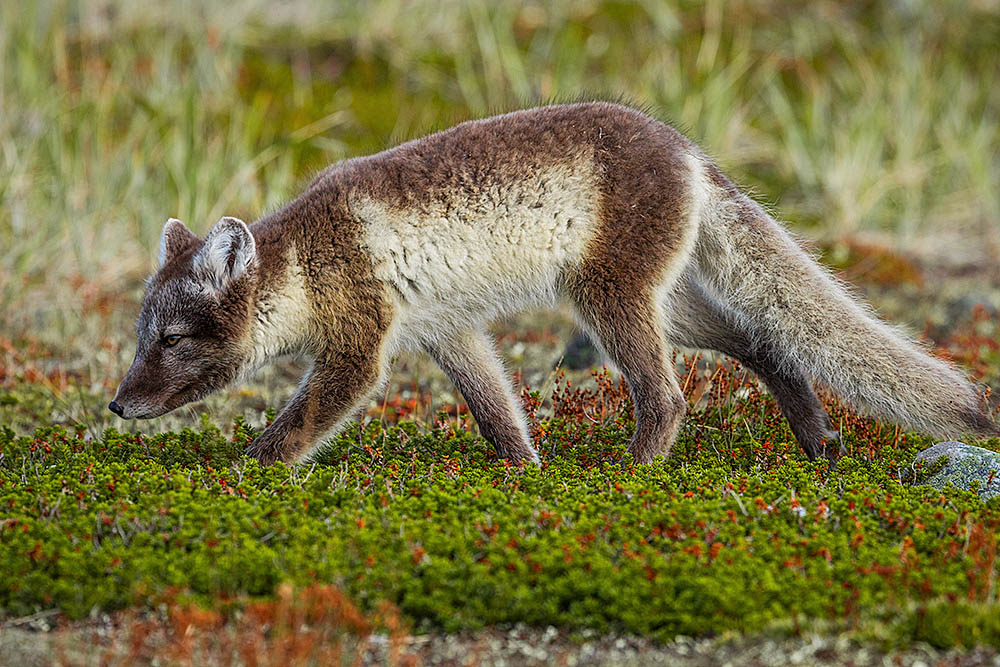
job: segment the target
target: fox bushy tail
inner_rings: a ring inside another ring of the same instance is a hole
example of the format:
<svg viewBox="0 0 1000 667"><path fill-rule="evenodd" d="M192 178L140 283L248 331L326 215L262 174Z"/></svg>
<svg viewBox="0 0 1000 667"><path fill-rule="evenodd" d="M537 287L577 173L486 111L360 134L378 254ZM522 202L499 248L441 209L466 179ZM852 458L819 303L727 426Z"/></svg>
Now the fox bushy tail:
<svg viewBox="0 0 1000 667"><path fill-rule="evenodd" d="M959 370L927 353L919 345L876 318L868 308L852 298L845 288L797 244L793 237L763 209L711 167L713 177L699 233L695 259L700 282L756 336L773 344L784 355L774 363L798 365L821 384L830 387L855 408L916 430L942 437L956 437L963 434L1000 435L1000 430L987 415L982 394Z"/></svg>

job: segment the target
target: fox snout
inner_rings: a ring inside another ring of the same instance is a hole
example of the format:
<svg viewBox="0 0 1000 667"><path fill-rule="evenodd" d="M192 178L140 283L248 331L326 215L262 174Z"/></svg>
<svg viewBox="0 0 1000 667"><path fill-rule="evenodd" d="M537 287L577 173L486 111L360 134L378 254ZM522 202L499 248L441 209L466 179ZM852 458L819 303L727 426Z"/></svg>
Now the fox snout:
<svg viewBox="0 0 1000 667"><path fill-rule="evenodd" d="M152 405L150 401L138 399L128 392L122 390L125 386L125 380L122 384L114 398L108 405L108 409L122 419L146 419L158 416L167 411L164 408Z"/></svg>
<svg viewBox="0 0 1000 667"><path fill-rule="evenodd" d="M160 374L159 381L154 380L157 374L153 373L143 363L133 363L120 384L113 399L108 405L108 409L122 419L146 419L159 416L168 411L162 399L169 394L164 378Z"/></svg>

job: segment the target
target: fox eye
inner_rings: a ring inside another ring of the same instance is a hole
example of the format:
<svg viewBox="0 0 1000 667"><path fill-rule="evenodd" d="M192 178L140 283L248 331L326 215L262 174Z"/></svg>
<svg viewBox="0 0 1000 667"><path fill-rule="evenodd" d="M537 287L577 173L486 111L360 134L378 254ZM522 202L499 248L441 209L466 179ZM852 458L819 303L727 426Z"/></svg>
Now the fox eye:
<svg viewBox="0 0 1000 667"><path fill-rule="evenodd" d="M163 340L166 346L171 347L177 344L182 337L183 336L177 335L168 335L170 336L165 336Z"/></svg>

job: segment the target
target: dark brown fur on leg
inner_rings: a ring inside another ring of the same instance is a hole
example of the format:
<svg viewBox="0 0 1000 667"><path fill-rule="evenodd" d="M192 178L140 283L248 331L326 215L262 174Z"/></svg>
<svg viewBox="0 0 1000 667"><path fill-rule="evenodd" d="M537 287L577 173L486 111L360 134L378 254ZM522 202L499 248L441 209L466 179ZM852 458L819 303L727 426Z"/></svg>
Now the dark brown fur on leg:
<svg viewBox="0 0 1000 667"><path fill-rule="evenodd" d="M636 463L650 463L658 454L668 455L686 408L686 404L672 368L667 363L665 355L666 346L657 310L652 304L651 296L627 299L620 293L613 299L607 294L594 296L584 287L574 295L578 312L585 326L590 330L605 353L626 378L634 404L636 427L629 449Z"/></svg>
<svg viewBox="0 0 1000 667"><path fill-rule="evenodd" d="M803 370L781 359L773 346L763 341L754 341L714 301L689 280L682 280L671 306L671 334L675 343L690 347L713 349L737 360L760 377L777 401L780 408L802 448L810 459L821 457L834 460L842 453L839 443L839 435L834 429L813 388L812 383Z"/></svg>
<svg viewBox="0 0 1000 667"><path fill-rule="evenodd" d="M456 335L447 340L425 345L425 349L448 376L465 399L482 435L493 444L499 457L515 461L527 460L537 462L538 456L530 442L524 417L521 413L518 400L511 390L503 372L502 366L491 343L484 332L468 331Z"/></svg>
<svg viewBox="0 0 1000 667"><path fill-rule="evenodd" d="M741 350L734 348L718 350L735 358L760 377L777 401L797 440L809 459L825 458L833 462L844 453L839 441L839 433L833 429L828 416L813 389L810 381L801 370L783 371L774 363L767 350L752 351L741 357Z"/></svg>
<svg viewBox="0 0 1000 667"><path fill-rule="evenodd" d="M247 455L256 458L264 465L270 465L276 461L295 462L306 456L315 442L344 419L350 416L358 405L375 389L380 379L378 360L374 352L370 355L328 355L317 360L295 394L275 420L247 449Z"/></svg>

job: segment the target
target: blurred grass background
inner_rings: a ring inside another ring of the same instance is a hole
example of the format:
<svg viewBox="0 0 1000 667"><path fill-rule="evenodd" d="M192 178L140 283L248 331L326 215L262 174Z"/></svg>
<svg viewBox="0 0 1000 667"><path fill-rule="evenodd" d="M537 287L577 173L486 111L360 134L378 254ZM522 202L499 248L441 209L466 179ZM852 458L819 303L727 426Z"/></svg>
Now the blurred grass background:
<svg viewBox="0 0 1000 667"><path fill-rule="evenodd" d="M465 119L542 102L616 97L644 107L688 133L736 179L803 234L824 243L864 236L896 250L950 254L964 263L997 265L1000 238L1000 3L995 0L861 2L757 0L686 2L576 0L572 2L383 0L367 2L229 0L225 2L139 2L135 0L0 2L0 338L11 369L14 357L48 359L40 377L57 389L66 373L88 378L96 394L112 389L132 357L132 327L145 277L152 269L162 223L174 215L202 234L224 213L251 220L294 196L311 174L332 161L374 151Z"/></svg>

